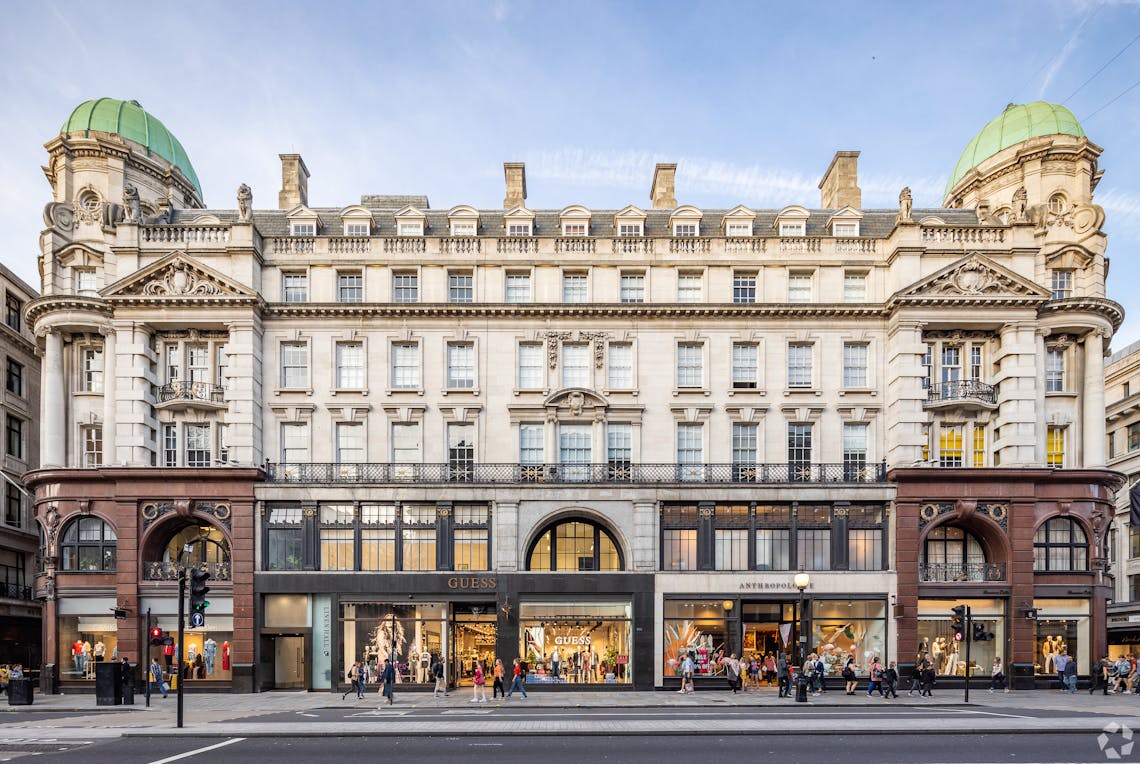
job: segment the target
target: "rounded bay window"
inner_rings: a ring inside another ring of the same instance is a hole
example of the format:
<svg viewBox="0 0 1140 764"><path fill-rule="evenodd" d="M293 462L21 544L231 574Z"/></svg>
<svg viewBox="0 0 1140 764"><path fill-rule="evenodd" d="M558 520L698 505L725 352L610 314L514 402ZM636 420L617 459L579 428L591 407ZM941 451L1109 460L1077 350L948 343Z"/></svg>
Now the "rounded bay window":
<svg viewBox="0 0 1140 764"><path fill-rule="evenodd" d="M597 522L582 518L568 518L551 523L541 531L527 552L527 570L564 572L577 571L620 571L624 569L624 560L620 548L610 531Z"/></svg>
<svg viewBox="0 0 1140 764"><path fill-rule="evenodd" d="M1087 535L1079 523L1071 517L1054 517L1047 520L1038 527L1034 539L1034 572L1061 572L1087 571L1089 550Z"/></svg>
<svg viewBox="0 0 1140 764"><path fill-rule="evenodd" d="M61 535L60 546L60 571L65 572L116 572L116 551L117 537L113 528L101 518L96 516L85 516L74 519L66 526Z"/></svg>

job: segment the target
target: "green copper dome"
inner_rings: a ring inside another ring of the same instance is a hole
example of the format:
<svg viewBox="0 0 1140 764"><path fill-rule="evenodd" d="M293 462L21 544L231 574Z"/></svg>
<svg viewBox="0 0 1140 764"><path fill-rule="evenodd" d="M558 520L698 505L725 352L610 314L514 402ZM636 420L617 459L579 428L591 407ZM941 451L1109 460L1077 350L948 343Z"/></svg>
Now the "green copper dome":
<svg viewBox="0 0 1140 764"><path fill-rule="evenodd" d="M148 151L162 158L180 170L192 184L201 197L201 187L193 167L182 145L159 120L145 111L137 101L123 101L107 98L86 101L76 107L60 129L61 134L97 132L113 133L146 147Z"/></svg>
<svg viewBox="0 0 1140 764"><path fill-rule="evenodd" d="M949 178L943 197L948 196L951 190L969 171L1006 148L1033 137L1061 134L1084 138L1085 132L1072 112L1062 105L1039 101L1021 105L1009 104L999 116L988 123L967 145Z"/></svg>

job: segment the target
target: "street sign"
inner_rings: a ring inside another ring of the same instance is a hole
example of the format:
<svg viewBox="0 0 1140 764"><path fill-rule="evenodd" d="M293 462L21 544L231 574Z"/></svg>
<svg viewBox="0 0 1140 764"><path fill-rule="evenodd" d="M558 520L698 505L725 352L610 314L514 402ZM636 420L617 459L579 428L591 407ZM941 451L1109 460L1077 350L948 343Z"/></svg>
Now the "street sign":
<svg viewBox="0 0 1140 764"><path fill-rule="evenodd" d="M199 612L190 613L190 624L191 628L202 628L205 624L205 617L203 613Z"/></svg>

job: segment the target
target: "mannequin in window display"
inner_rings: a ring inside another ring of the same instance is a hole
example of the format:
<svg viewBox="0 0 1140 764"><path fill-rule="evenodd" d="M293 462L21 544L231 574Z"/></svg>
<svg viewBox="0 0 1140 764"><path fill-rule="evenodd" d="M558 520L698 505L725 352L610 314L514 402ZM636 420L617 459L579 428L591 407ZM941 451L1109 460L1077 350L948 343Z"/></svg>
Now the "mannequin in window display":
<svg viewBox="0 0 1140 764"><path fill-rule="evenodd" d="M944 669L942 673L946 675L956 675L959 662L959 656L957 644L954 644L947 655Z"/></svg>
<svg viewBox="0 0 1140 764"><path fill-rule="evenodd" d="M1053 641L1051 636L1046 636L1041 645L1042 658L1041 673L1048 674L1053 673L1053 660L1055 653L1053 647Z"/></svg>
<svg viewBox="0 0 1140 764"><path fill-rule="evenodd" d="M944 637L937 637L931 645L930 652L932 661L932 665L937 668L942 666L942 658L944 651Z"/></svg>
<svg viewBox="0 0 1140 764"><path fill-rule="evenodd" d="M428 676L430 668L430 654L425 651L421 651L418 656L418 669L417 682L423 683L428 681Z"/></svg>
<svg viewBox="0 0 1140 764"><path fill-rule="evenodd" d="M211 677L214 672L216 655L218 646L215 640L208 638L203 645L203 655L205 662L206 675Z"/></svg>
<svg viewBox="0 0 1140 764"><path fill-rule="evenodd" d="M190 643L187 648L188 655L187 658L188 662L192 663L196 663L196 659L198 656L199 649L197 643Z"/></svg>
<svg viewBox="0 0 1140 764"><path fill-rule="evenodd" d="M93 648L94 656L94 660L98 663L104 660L106 648L104 643L98 639Z"/></svg>
<svg viewBox="0 0 1140 764"><path fill-rule="evenodd" d="M82 639L77 639L72 646L72 651L75 673L81 675L85 673L84 648Z"/></svg>
<svg viewBox="0 0 1140 764"><path fill-rule="evenodd" d="M589 654L590 660L590 670L592 681L598 681L598 670L600 661L599 656L596 650L591 650Z"/></svg>
<svg viewBox="0 0 1140 764"><path fill-rule="evenodd" d="M94 665L92 660L93 650L91 643L85 640L83 643L83 657L84 673L87 678L90 678L94 673Z"/></svg>
<svg viewBox="0 0 1140 764"><path fill-rule="evenodd" d="M227 640L222 643L222 662L221 667L224 672L230 670L230 644Z"/></svg>

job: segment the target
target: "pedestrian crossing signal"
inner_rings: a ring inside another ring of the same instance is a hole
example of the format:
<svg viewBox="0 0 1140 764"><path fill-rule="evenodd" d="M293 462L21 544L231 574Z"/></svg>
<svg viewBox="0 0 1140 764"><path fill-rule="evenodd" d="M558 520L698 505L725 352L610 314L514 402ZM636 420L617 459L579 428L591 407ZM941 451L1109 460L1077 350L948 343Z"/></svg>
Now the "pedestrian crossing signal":
<svg viewBox="0 0 1140 764"><path fill-rule="evenodd" d="M163 644L163 630L159 627L152 627L149 632L151 646L159 646Z"/></svg>

